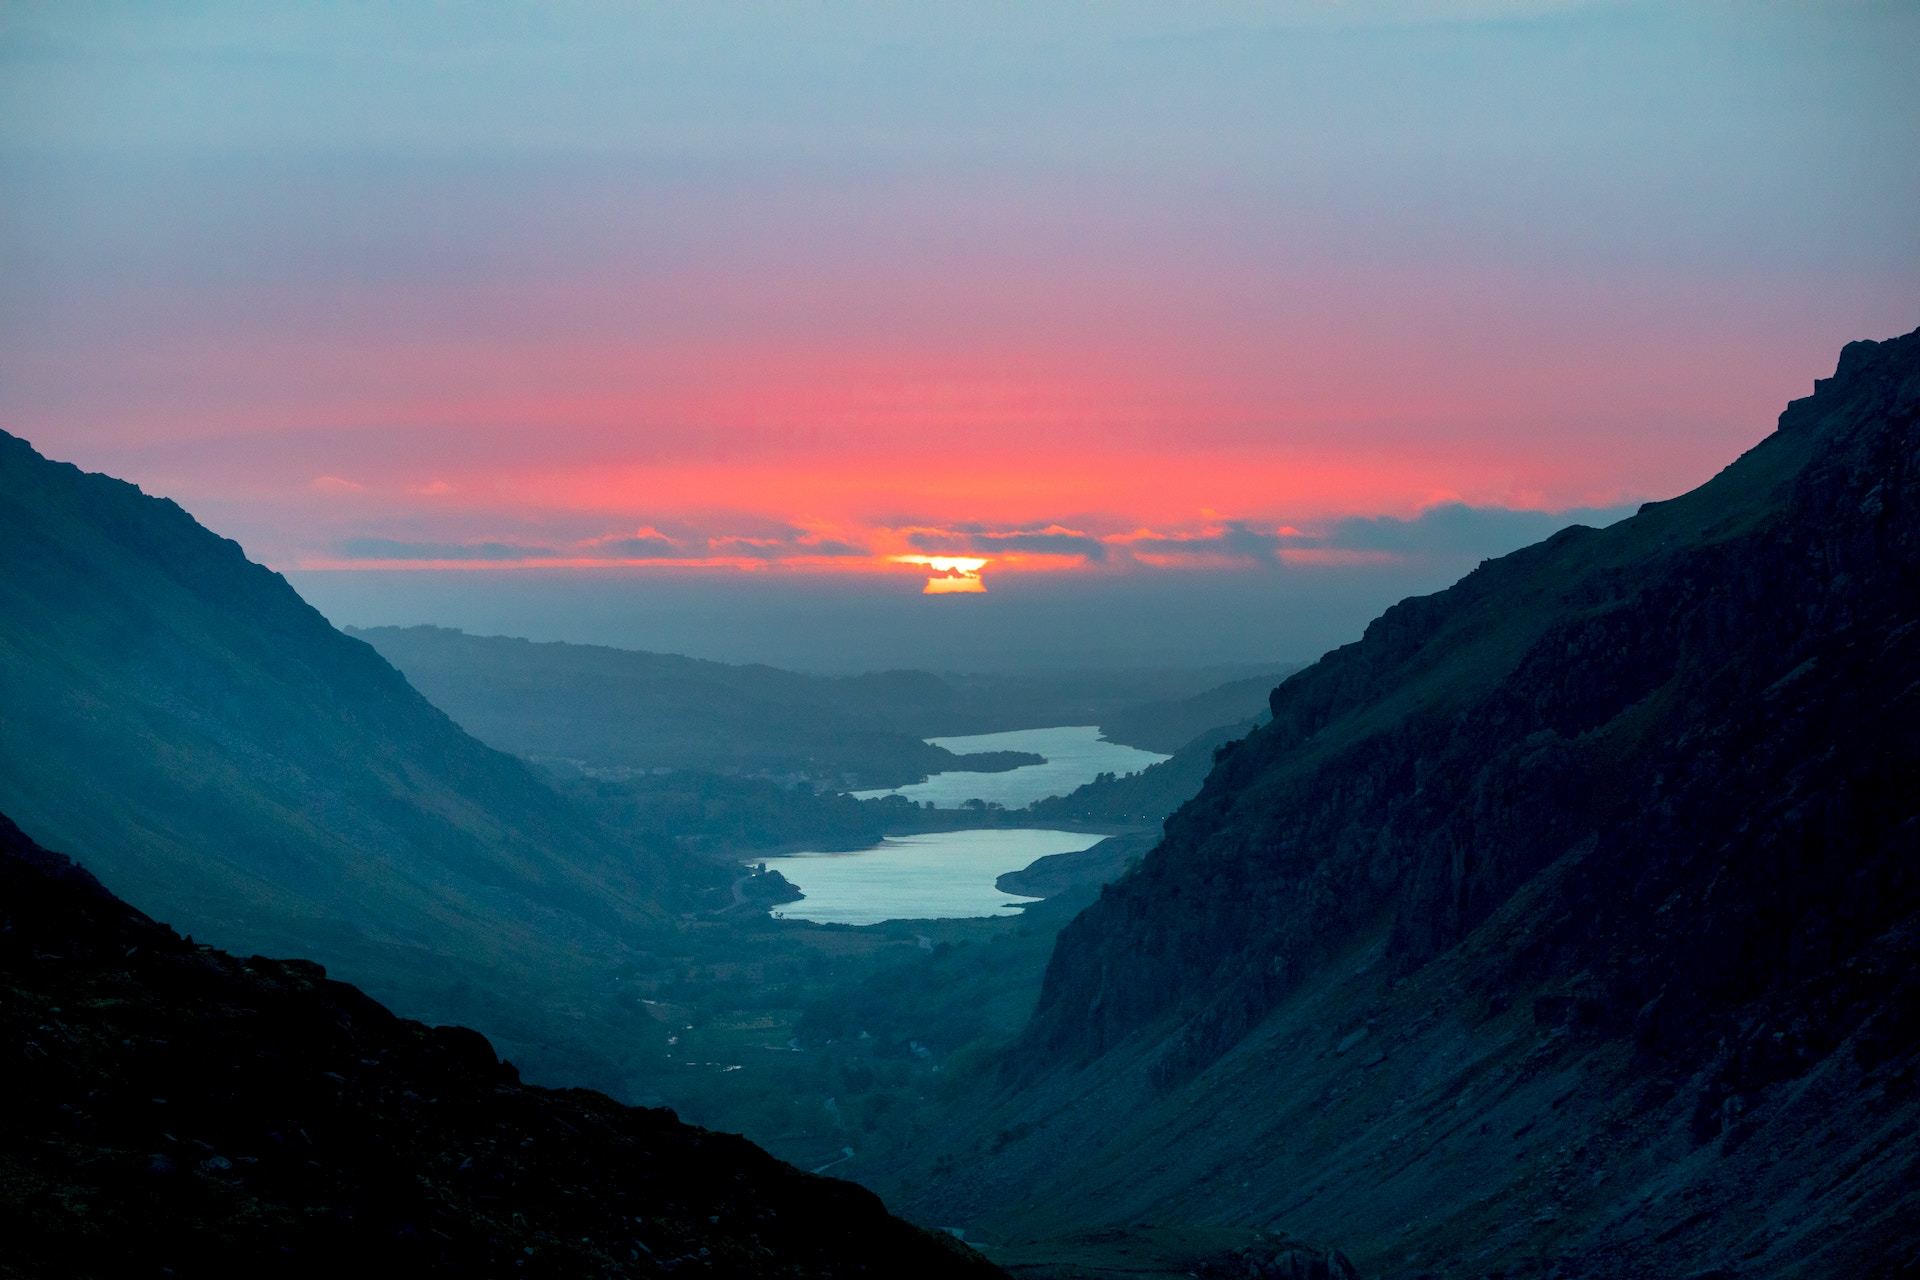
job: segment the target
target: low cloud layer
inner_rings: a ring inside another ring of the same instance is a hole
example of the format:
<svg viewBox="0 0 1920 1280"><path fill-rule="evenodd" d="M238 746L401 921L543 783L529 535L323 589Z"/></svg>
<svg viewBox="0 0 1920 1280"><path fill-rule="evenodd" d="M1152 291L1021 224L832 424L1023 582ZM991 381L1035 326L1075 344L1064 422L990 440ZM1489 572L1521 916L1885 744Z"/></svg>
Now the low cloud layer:
<svg viewBox="0 0 1920 1280"><path fill-rule="evenodd" d="M1203 529L1166 532L1139 530L1119 540L1134 557L1152 563L1183 560L1241 562L1252 565L1278 565L1287 538L1281 529L1261 527L1247 521L1230 521Z"/></svg>
<svg viewBox="0 0 1920 1280"><path fill-rule="evenodd" d="M551 547L494 541L470 543L401 540L379 537L361 537L347 540L339 546L340 555L350 560L385 561L454 561L505 562L562 558L566 553Z"/></svg>
<svg viewBox="0 0 1920 1280"><path fill-rule="evenodd" d="M916 550L932 553L976 552L990 555L1013 553L1078 556L1090 563L1104 563L1107 558L1107 545L1097 536L1059 524L1052 524L998 529L978 524L965 524L953 526L911 529L907 540Z"/></svg>
<svg viewBox="0 0 1920 1280"><path fill-rule="evenodd" d="M742 569L780 567L817 571L866 569L924 561L926 556L975 556L996 572L1025 570L1125 572L1136 569L1281 569L1291 565L1466 562L1511 552L1575 523L1604 525L1631 513L1627 507L1552 512L1447 502L1411 516L1352 516L1309 527L1253 520L1218 520L1182 527L1097 530L1090 521L998 526L982 523L939 525L902 522L857 530L784 527L739 531L642 525L572 540L501 537L464 542L368 536L345 539L305 568L492 566L689 566Z"/></svg>

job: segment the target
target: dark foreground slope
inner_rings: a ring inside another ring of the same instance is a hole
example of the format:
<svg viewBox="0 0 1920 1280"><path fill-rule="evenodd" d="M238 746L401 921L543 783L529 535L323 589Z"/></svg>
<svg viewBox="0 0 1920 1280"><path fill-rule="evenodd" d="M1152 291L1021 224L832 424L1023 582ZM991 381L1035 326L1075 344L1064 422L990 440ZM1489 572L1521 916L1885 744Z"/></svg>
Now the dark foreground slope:
<svg viewBox="0 0 1920 1280"><path fill-rule="evenodd" d="M920 1203L988 1239L1190 1222L1284 1230L1342 1248L1369 1274L1839 1274L1882 1274L1920 1255L1920 445L1920 335L1847 346L1835 375L1788 409L1774 434L1703 488L1602 531L1577 528L1482 567L1449 591L1396 605L1364 635L1274 691L1273 722L1224 754L1199 796L1169 820L1165 842L1060 935L1040 1005L991 1114L968 1119L1000 1148L955 1134Z"/></svg>
<svg viewBox="0 0 1920 1280"><path fill-rule="evenodd" d="M692 1128L665 1111L625 1108L594 1092L526 1087L475 1032L402 1020L309 962L239 958L184 940L113 897L75 864L36 846L0 817L0 1073L9 1083L0 1119L0 1275L15 1277L158 1275L824 1276L983 1276L994 1271L955 1242L894 1220L868 1191L783 1166L743 1139Z"/></svg>
<svg viewBox="0 0 1920 1280"><path fill-rule="evenodd" d="M530 985L603 970L622 939L669 916L689 877L711 875L635 840L617 841L513 759L470 738L366 645L337 632L276 575L169 503L117 480L44 459L20 439L0 433L0 804L30 834L82 859L114 890L201 937L242 950L297 951L325 962L411 1011L467 1021L493 992L528 1010L561 1002ZM507 1034L518 1057L549 1032L530 1025L516 1035L503 1016L484 1021L490 1034Z"/></svg>

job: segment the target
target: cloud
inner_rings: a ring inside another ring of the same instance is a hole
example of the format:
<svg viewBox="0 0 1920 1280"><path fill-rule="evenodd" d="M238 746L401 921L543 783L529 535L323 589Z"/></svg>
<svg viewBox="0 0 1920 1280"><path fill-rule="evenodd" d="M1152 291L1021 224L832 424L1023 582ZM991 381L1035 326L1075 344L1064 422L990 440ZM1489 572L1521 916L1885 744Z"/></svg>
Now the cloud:
<svg viewBox="0 0 1920 1280"><path fill-rule="evenodd" d="M712 555L723 557L739 557L768 560L781 559L792 553L791 545L786 539L743 535L724 535L707 540L707 548Z"/></svg>
<svg viewBox="0 0 1920 1280"><path fill-rule="evenodd" d="M348 561L399 561L503 563L531 561L615 564L634 561L694 564L748 560L776 563L789 560L842 559L872 556L872 550L844 538L792 528L776 534L687 533L671 534L649 524L635 528L573 541L549 542L497 539L474 542L415 540L371 536L351 538L336 547L337 555Z"/></svg>
<svg viewBox="0 0 1920 1280"><path fill-rule="evenodd" d="M582 542L576 550L590 556L640 559L657 557L670 558L682 553L682 542L651 526L643 526L630 532L610 534Z"/></svg>
<svg viewBox="0 0 1920 1280"><path fill-rule="evenodd" d="M837 538L808 536L801 538L793 544L797 553L805 555L840 558L845 557L864 557L873 554L869 548Z"/></svg>
<svg viewBox="0 0 1920 1280"><path fill-rule="evenodd" d="M1330 567L1427 563L1436 567L1503 555L1576 523L1604 525L1630 514L1632 507L1586 508L1557 512L1449 502L1411 516L1349 516L1304 530L1291 524L1241 519L1103 533L1054 522L1004 526L981 523L880 525L863 531L761 525L746 532L675 528L672 533L648 524L587 538L552 541L506 538L464 542L358 536L338 546L343 561L494 564L615 565L626 563L748 568L761 565L824 568L837 561L852 569L888 563L936 566L930 577L978 577L980 567L1042 569L1063 568L1269 570L1285 565Z"/></svg>
<svg viewBox="0 0 1920 1280"><path fill-rule="evenodd" d="M1104 563L1108 555L1107 545L1096 536L1057 524L995 528L974 523L936 528L914 528L908 534L908 543L919 550L930 552L974 551L991 555L1014 553L1079 556L1093 563Z"/></svg>
<svg viewBox="0 0 1920 1280"><path fill-rule="evenodd" d="M772 563L792 559L865 557L872 554L870 549L843 538L794 528L748 533L707 533L685 532L675 536L650 525L627 532L611 534L573 544L564 554L579 559L638 560L693 562L747 559Z"/></svg>
<svg viewBox="0 0 1920 1280"><path fill-rule="evenodd" d="M1278 566L1281 552L1287 541L1279 532L1244 521L1229 521L1199 530L1167 533L1144 529L1114 539L1137 558L1153 561L1165 558L1238 562Z"/></svg>
<svg viewBox="0 0 1920 1280"><path fill-rule="evenodd" d="M557 559L567 554L552 547L498 542L463 543L406 541L376 537L361 537L347 540L339 546L340 554L350 560L457 561L505 562L533 559Z"/></svg>
<svg viewBox="0 0 1920 1280"><path fill-rule="evenodd" d="M1336 520L1319 530L1305 532L1292 525L1267 526L1243 520L1227 521L1196 530L1141 530L1111 539L1138 560L1157 565L1206 562L1275 565L1285 562L1356 565L1430 558L1484 559L1507 554L1576 523L1604 526L1633 513L1633 507L1585 508L1556 512L1494 506L1478 507L1456 502L1433 506L1412 517L1354 516Z"/></svg>

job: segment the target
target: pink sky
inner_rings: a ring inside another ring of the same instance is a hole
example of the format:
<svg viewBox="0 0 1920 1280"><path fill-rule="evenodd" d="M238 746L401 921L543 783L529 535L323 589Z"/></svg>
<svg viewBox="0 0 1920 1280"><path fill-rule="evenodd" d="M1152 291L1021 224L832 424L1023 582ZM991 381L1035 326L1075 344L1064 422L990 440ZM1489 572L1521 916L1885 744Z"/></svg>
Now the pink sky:
<svg viewBox="0 0 1920 1280"><path fill-rule="evenodd" d="M254 11L31 8L1 33L0 235L11 277L0 325L0 425L61 456L165 492L278 568L681 566L918 576L902 554L984 554L994 574L1299 561L1362 566L1385 552L1338 545L1343 518L1417 515L1439 505L1561 511L1665 497L1698 483L1762 435L1849 339L1910 329L1920 288L1911 174L1883 163L1913 139L1913 84L1883 52L1915 25L1892 12L1783 11L1760 23L1610 5L1554 6L1520 20L1499 5L1424 3L1349 27L1337 7L1205 5L1183 17L1137 5L998 24L850 12L779 38L699 13L563 7L509 39L467 14L267 20Z"/></svg>

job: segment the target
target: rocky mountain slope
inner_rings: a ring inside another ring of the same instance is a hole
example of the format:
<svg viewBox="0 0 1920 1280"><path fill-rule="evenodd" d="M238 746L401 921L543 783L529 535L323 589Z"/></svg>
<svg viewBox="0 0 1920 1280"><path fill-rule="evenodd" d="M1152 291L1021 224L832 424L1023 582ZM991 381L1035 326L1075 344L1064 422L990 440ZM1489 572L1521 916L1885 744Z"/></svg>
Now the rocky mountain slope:
<svg viewBox="0 0 1920 1280"><path fill-rule="evenodd" d="M383 1275L957 1277L997 1274L957 1242L893 1219L868 1191L784 1166L742 1139L682 1125L671 1112L626 1108L595 1092L527 1087L476 1032L403 1020L309 962L236 957L184 939L115 898L68 859L40 848L0 817L0 1071L10 1083L0 1119L0 1276L234 1275Z"/></svg>
<svg viewBox="0 0 1920 1280"><path fill-rule="evenodd" d="M1340 1247L1369 1275L1886 1275L1920 1256L1920 407L1920 332L1846 347L1835 375L1785 411L1776 432L1702 488L1604 530L1576 528L1483 566L1450 590L1394 606L1349 645L1274 690L1272 723L1224 752L1200 794L1168 822L1166 840L1060 935L1037 1012L992 1101L951 1127L939 1156L901 1175L924 1212L1045 1252L1047 1239L1104 1232L1144 1248L1167 1222L1281 1231Z"/></svg>
<svg viewBox="0 0 1920 1280"><path fill-rule="evenodd" d="M315 957L410 1011L481 1023L527 1061L570 1025L562 982L592 987L628 937L672 917L681 898L725 874L638 839L617 839L511 758L470 738L369 647L336 631L279 577L169 503L123 482L43 459L21 439L0 438L0 808L32 834L81 858L112 888L200 937L243 950L295 951Z"/></svg>

